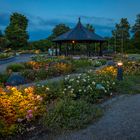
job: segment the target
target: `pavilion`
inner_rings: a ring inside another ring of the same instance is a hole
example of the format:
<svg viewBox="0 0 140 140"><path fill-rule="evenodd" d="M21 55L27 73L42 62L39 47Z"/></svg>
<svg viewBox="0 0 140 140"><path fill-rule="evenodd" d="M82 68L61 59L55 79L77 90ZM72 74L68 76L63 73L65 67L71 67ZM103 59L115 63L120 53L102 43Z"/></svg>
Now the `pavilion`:
<svg viewBox="0 0 140 140"><path fill-rule="evenodd" d="M69 54L68 49L68 44L72 44L72 52L73 52L72 54L74 55L74 50L76 42L77 43L85 43L87 48L86 51L87 55L90 56L91 54L90 48L93 43L99 43L99 53L98 51L99 56L102 56L103 55L102 50L102 46L104 42L106 42L104 38L91 31L90 31L82 25L80 18L79 19L79 20L75 28L55 38L55 39L52 41L56 43L56 49L57 49L59 45L59 55L61 55L62 50L61 45L65 43L66 44L65 53L66 57ZM57 52L56 50L56 55L58 55Z"/></svg>

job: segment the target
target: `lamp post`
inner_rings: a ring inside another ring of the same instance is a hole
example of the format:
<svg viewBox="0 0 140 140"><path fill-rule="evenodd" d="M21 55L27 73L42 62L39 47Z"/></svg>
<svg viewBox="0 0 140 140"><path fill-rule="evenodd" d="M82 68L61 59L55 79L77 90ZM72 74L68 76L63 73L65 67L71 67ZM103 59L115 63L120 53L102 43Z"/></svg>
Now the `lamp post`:
<svg viewBox="0 0 140 140"><path fill-rule="evenodd" d="M122 69L123 63L122 62L118 62L117 65L118 66L117 71L117 78L119 81L123 80L123 67Z"/></svg>

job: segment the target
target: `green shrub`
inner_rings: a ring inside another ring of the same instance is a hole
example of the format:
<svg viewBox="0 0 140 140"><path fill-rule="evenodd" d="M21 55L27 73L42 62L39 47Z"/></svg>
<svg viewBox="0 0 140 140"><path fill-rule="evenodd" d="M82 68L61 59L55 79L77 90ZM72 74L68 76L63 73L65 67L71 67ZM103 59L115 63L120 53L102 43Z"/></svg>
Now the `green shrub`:
<svg viewBox="0 0 140 140"><path fill-rule="evenodd" d="M92 61L87 59L80 59L78 60L72 60L72 64L73 64L75 68L82 68L92 66Z"/></svg>
<svg viewBox="0 0 140 140"><path fill-rule="evenodd" d="M8 79L9 75L5 73L3 74L0 73L0 83L5 83Z"/></svg>
<svg viewBox="0 0 140 140"><path fill-rule="evenodd" d="M42 80L47 78L48 77L48 73L47 70L43 69L41 69L37 71L36 76L36 80Z"/></svg>
<svg viewBox="0 0 140 140"><path fill-rule="evenodd" d="M98 60L103 64L101 65L105 65L107 61L106 59L102 59Z"/></svg>
<svg viewBox="0 0 140 140"><path fill-rule="evenodd" d="M37 76L36 73L36 71L34 70L25 70L21 72L21 75L26 78L27 82L31 82L35 80Z"/></svg>
<svg viewBox="0 0 140 140"><path fill-rule="evenodd" d="M7 71L11 70L13 72L19 72L25 69L25 66L23 64L15 63L16 64L12 64L7 67Z"/></svg>
<svg viewBox="0 0 140 140"><path fill-rule="evenodd" d="M58 101L52 109L48 110L47 114L44 116L43 123L44 124L48 127L53 128L70 129L80 128L87 124L88 123L92 120L101 115L101 110L97 108L96 108L92 105L87 103L87 102L81 100L73 101L75 100L65 99L67 100L62 100Z"/></svg>

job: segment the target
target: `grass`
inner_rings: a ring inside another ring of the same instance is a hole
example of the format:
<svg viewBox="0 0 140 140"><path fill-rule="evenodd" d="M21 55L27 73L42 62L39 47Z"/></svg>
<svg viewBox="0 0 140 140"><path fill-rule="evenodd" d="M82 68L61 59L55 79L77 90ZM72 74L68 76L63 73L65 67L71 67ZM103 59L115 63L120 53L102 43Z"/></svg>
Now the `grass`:
<svg viewBox="0 0 140 140"><path fill-rule="evenodd" d="M140 75L134 75L132 76L125 76L123 81L119 81L116 88L118 89L116 89L118 93L125 94L136 94L140 93Z"/></svg>

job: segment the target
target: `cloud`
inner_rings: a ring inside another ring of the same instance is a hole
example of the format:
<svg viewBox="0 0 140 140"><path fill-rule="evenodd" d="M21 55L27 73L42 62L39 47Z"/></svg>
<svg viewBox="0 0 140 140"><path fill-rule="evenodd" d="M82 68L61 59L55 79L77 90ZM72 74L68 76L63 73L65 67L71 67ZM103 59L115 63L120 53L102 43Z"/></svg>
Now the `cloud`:
<svg viewBox="0 0 140 140"><path fill-rule="evenodd" d="M28 31L30 35L31 40L34 40L38 38L38 39L45 38L50 34L51 34L52 29L57 25L61 23L63 23L72 28L74 28L76 24L77 20L78 22L78 17L81 17L82 22L84 25L88 23L92 24L95 28L96 32L97 33L103 36L110 36L115 24L115 20L110 18L101 17L87 16L81 15L74 16L68 15L63 17L57 18L44 18L40 16L37 16L31 15L27 13L21 13L23 14L28 18L29 22ZM9 23L10 15L9 13L0 13L0 29L4 30L8 24Z"/></svg>
<svg viewBox="0 0 140 140"><path fill-rule="evenodd" d="M10 16L8 13L0 13L0 27L3 31L4 29L7 25L8 25Z"/></svg>

